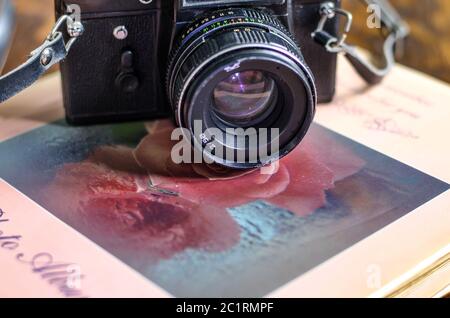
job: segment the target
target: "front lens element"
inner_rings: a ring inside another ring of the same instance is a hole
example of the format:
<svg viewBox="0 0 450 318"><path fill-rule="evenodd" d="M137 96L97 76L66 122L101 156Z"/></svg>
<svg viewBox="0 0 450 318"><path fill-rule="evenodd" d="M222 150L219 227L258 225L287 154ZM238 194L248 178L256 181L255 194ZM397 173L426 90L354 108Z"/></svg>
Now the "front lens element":
<svg viewBox="0 0 450 318"><path fill-rule="evenodd" d="M240 72L233 74L223 81L218 84L214 90L213 95L213 106L216 113L220 118L226 121L239 124L249 123L260 118L276 104L277 88L275 82L269 75L263 72L254 70Z"/></svg>

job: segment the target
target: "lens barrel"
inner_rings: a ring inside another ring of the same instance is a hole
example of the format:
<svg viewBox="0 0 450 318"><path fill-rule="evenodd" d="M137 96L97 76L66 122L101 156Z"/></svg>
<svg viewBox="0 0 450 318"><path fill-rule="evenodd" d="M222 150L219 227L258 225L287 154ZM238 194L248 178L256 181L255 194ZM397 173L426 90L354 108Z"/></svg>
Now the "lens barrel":
<svg viewBox="0 0 450 318"><path fill-rule="evenodd" d="M313 75L304 61L299 47L294 38L277 19L259 10L242 8L225 10L210 13L193 22L181 35L171 54L167 77L167 93L178 123L182 127L190 130L193 147L205 153L213 162L232 168L254 168L268 164L286 155L296 147L309 129L314 115L316 103L316 91ZM247 128L246 134L232 132L230 128ZM222 134L207 135L211 129L220 130ZM259 140L256 144L248 142L253 136ZM261 152L261 148L273 150L268 152ZM200 121L201 129L196 128Z"/></svg>

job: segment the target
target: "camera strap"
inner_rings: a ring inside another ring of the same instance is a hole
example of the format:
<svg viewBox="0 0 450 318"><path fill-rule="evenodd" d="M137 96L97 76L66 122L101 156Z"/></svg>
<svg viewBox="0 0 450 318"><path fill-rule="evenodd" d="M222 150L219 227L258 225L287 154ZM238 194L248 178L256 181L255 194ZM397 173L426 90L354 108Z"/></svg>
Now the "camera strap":
<svg viewBox="0 0 450 318"><path fill-rule="evenodd" d="M68 15L62 15L59 19L50 33L47 37L42 45L31 53L29 59L23 64L6 74L0 77L0 104L30 86L42 75L50 68L64 59L68 54L73 44L76 40L83 32L83 25L79 22L74 20ZM65 24L67 37L60 31Z"/></svg>
<svg viewBox="0 0 450 318"><path fill-rule="evenodd" d="M376 18L380 23L380 28L386 34L383 46L383 60L380 66L374 62L376 59L372 56L367 57L355 46L346 43L347 36L351 29L353 18L351 13L335 6L333 2L326 2L321 5L320 11L321 17L318 27L312 36L316 42L323 46L329 53L343 53L363 79L370 85L374 85L380 83L385 76L389 73L395 64L395 56L397 47L409 33L409 28L396 11L387 0L362 0L365 4L370 6L374 13ZM346 21L342 35L338 36L332 35L325 30L326 25L329 20L334 19L336 15L340 15L344 17Z"/></svg>

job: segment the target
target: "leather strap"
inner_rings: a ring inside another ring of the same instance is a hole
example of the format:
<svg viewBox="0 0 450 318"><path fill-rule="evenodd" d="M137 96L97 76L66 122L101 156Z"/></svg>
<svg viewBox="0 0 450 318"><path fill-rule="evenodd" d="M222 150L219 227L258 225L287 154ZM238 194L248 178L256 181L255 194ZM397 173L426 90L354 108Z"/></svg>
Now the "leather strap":
<svg viewBox="0 0 450 318"><path fill-rule="evenodd" d="M368 84L373 85L380 83L386 76L391 71L395 64L395 46L398 40L396 34L392 33L386 39L383 46L383 60L384 66L379 67L372 63L371 61L361 54L357 47L345 45L345 56L350 62L358 73Z"/></svg>
<svg viewBox="0 0 450 318"><path fill-rule="evenodd" d="M363 0L368 5L375 5L379 10L374 12L379 20L381 21L382 29L386 31L387 35L383 45L383 60L384 66L379 67L374 65L371 61L366 59L357 49L357 48L353 46L345 47L346 57L355 68L358 73L371 85L380 83L385 76L389 73L395 64L396 47L409 33L409 28L397 12L387 0Z"/></svg>
<svg viewBox="0 0 450 318"><path fill-rule="evenodd" d="M65 42L61 32L56 32L52 40L46 40L43 45L34 51L29 59L23 64L0 78L0 103L10 98L31 85L52 66L60 62L67 56L67 52Z"/></svg>
<svg viewBox="0 0 450 318"><path fill-rule="evenodd" d="M50 33L43 44L38 48L32 52L30 58L23 64L5 75L0 77L0 104L30 86L42 75L50 68L61 61L67 56L70 49L79 36L83 34L85 28L75 13L71 15L63 15L58 19ZM66 25L67 43L63 33L58 31Z"/></svg>
<svg viewBox="0 0 450 318"><path fill-rule="evenodd" d="M377 65L372 61L376 60L373 56L367 57L362 54L358 47L350 45L345 42L347 34L350 30L352 21L352 15L348 12L339 8L335 8L333 3L328 2L323 4L321 10L322 18L318 28L312 35L315 41L325 47L329 52L336 53L343 53L363 79L370 85L374 85L380 83L383 79L391 70L395 64L395 54L397 45L409 34L409 28L403 21L395 10L387 0L362 0L369 5L376 5L379 10L375 10L377 17L381 23L382 30L387 34L383 46L383 57L382 66ZM325 24L327 20L333 18L336 14L340 14L346 17L347 21L344 33L341 37L330 34L324 30Z"/></svg>

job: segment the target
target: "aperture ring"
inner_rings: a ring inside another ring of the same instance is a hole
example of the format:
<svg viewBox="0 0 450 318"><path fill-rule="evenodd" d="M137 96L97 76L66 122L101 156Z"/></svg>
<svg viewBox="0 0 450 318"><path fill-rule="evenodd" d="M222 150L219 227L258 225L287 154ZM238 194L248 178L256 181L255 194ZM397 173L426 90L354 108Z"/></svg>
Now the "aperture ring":
<svg viewBox="0 0 450 318"><path fill-rule="evenodd" d="M287 29L281 24L279 20L266 13L259 10L240 8L236 8L232 9L224 10L208 13L195 21L181 34L180 38L181 44L193 34L200 30L202 34L227 26L233 23L233 19L235 24L244 23L254 23L264 25L269 25L276 28L284 33L288 33Z"/></svg>
<svg viewBox="0 0 450 318"><path fill-rule="evenodd" d="M237 29L249 27L254 28L258 27L267 31L277 33L281 36L286 38L287 41L292 42L294 47L298 48L299 46L294 36L283 26L279 20L266 13L258 10L241 8L233 8L235 9L222 10L206 14L195 21L181 34L171 51L169 58L168 71L166 77L166 85L170 99L171 92L169 88L173 87L174 74L183 62L184 59L190 48L209 40L209 38L213 37L219 32L229 29Z"/></svg>

